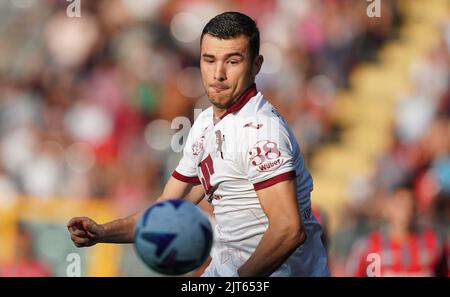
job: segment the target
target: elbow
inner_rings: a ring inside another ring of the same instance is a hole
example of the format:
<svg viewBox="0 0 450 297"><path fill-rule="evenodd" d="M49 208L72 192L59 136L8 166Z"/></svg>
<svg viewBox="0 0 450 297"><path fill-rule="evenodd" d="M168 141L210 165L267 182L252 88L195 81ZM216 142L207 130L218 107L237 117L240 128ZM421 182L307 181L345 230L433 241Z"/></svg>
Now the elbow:
<svg viewBox="0 0 450 297"><path fill-rule="evenodd" d="M298 246L299 246L306 242L307 238L307 235L305 230L304 227L302 227L299 232L298 239Z"/></svg>
<svg viewBox="0 0 450 297"><path fill-rule="evenodd" d="M303 225L301 225L290 231L290 232L292 235L290 241L291 241L293 246L296 248L303 244L307 239L307 235Z"/></svg>
<svg viewBox="0 0 450 297"><path fill-rule="evenodd" d="M282 230L279 230L279 234L282 235L282 241L291 248L295 249L304 243L307 239L307 235L304 227L302 223L294 224L290 223L292 224L286 224Z"/></svg>

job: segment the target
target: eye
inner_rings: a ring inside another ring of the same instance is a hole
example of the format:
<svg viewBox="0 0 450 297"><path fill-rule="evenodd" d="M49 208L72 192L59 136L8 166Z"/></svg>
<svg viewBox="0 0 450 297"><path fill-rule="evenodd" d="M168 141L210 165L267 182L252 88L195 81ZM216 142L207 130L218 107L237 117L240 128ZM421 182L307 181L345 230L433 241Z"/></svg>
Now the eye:
<svg viewBox="0 0 450 297"><path fill-rule="evenodd" d="M210 64L214 63L214 60L210 59L204 59L204 62L208 63L206 64Z"/></svg>
<svg viewBox="0 0 450 297"><path fill-rule="evenodd" d="M228 62L231 63L229 64L235 65L239 63L240 62L236 60L232 60Z"/></svg>

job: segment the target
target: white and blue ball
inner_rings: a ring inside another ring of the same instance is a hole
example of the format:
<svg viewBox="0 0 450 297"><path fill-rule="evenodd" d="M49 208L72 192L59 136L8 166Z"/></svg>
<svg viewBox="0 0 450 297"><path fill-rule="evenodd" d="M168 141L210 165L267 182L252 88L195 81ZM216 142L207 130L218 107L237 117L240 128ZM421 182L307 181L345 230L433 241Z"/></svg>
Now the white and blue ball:
<svg viewBox="0 0 450 297"><path fill-rule="evenodd" d="M139 256L148 267L160 273L170 275L180 275L194 270L204 263L210 252L213 241L212 228L209 220L202 210L192 203L185 200L178 199L176 200L168 200L161 202L155 204L146 210L140 218L136 226L135 235L135 248Z"/></svg>

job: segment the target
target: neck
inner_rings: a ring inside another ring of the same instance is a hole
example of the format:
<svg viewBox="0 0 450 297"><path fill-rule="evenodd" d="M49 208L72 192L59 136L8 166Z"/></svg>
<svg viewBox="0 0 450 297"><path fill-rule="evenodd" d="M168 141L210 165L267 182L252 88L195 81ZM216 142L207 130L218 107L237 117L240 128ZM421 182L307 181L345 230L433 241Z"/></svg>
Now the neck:
<svg viewBox="0 0 450 297"><path fill-rule="evenodd" d="M408 236L409 232L410 231L408 227L403 225L404 224L391 224L389 229L389 233L390 233L392 237L396 238L401 240Z"/></svg>
<svg viewBox="0 0 450 297"><path fill-rule="evenodd" d="M213 105L213 111L214 117L217 121L218 120L225 114L227 109L226 108L224 109L219 108ZM238 99L235 99L231 104L235 101Z"/></svg>

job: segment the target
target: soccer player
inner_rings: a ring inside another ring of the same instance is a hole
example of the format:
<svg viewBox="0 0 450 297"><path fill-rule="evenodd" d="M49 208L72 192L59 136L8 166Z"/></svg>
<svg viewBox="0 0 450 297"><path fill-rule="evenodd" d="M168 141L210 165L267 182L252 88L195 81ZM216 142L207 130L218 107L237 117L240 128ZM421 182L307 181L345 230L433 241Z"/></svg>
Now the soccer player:
<svg viewBox="0 0 450 297"><path fill-rule="evenodd" d="M158 201L177 198L184 198L196 203L205 198L213 205L217 224L215 232L216 243L211 252L212 261L202 276L328 276L327 257L321 239L321 228L311 211L310 193L312 189L312 179L305 165L299 146L284 119L257 89L255 79L263 63L263 57L259 54L260 38L256 23L246 15L236 12L225 12L211 19L203 30L201 37L200 69L205 90L212 106L205 110L199 115L189 133L182 158L166 184ZM90 218L82 217L70 219L68 226L74 244L79 247L91 246L97 243L133 243L135 225L141 213L104 224L98 224Z"/></svg>

